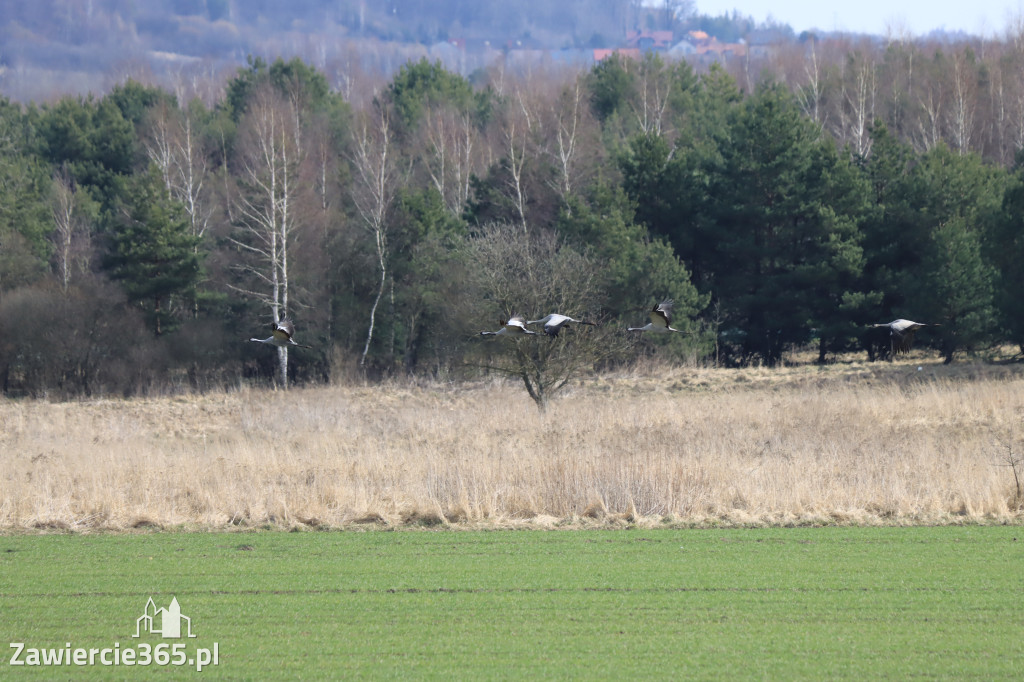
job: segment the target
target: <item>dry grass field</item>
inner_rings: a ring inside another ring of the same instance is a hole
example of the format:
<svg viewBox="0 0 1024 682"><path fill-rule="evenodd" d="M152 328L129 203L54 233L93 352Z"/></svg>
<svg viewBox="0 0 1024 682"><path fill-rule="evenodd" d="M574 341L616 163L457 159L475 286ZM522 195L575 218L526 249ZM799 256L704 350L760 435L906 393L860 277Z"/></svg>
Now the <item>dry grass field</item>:
<svg viewBox="0 0 1024 682"><path fill-rule="evenodd" d="M558 527L698 525L999 523L1024 521L1014 473L1024 474L1024 367L1013 364L943 364L921 356L896 363L843 362L821 367L802 363L778 369L637 368L627 373L583 378L540 414L519 383L499 381L461 384L320 387L283 392L244 389L234 392L170 398L68 402L0 400L0 532L175 527L197 529L268 526L276 528L426 525L465 527Z"/></svg>

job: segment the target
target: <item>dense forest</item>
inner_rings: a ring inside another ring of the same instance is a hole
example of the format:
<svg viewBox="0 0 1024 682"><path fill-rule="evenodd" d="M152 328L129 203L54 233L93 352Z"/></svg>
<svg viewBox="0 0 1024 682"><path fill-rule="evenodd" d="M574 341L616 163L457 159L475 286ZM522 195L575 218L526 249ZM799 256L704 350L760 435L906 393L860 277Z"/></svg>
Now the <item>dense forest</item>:
<svg viewBox="0 0 1024 682"><path fill-rule="evenodd" d="M539 401L582 367L612 367L643 354L724 365L777 364L791 348L814 348L823 363L852 350L877 360L888 355L888 332L866 326L901 316L939 325L917 339L946 359L1006 344L1024 347L1020 292L1024 273L1024 175L1015 160L1024 142L1024 53L1009 40L981 55L969 46L938 48L897 41L878 49L807 44L775 61L789 70L690 66L651 54L640 60L613 56L586 70L540 69L513 75L496 66L469 79L426 59L405 64L391 79L357 97L346 97L308 61L253 58L229 78L212 104L129 78L101 96L68 97L44 104L0 103L0 384L5 394L68 396L215 388L245 380L288 384L404 374L448 378L495 371L522 377ZM516 313L538 318L552 311L594 320L600 325L510 342L478 336ZM649 337L625 333L666 297L675 301L673 325L690 333ZM287 317L304 348L282 349L246 342Z"/></svg>

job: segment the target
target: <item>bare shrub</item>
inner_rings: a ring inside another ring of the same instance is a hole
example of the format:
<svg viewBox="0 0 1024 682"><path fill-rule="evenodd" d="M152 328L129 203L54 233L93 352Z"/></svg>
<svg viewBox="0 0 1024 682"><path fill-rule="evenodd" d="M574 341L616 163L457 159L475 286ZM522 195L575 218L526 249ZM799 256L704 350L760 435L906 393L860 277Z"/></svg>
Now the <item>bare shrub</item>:
<svg viewBox="0 0 1024 682"><path fill-rule="evenodd" d="M497 223L482 227L471 243L468 256L473 265L471 291L466 300L467 319L474 320L481 326L496 325L515 314L525 315L528 320L541 318L550 313L558 313L595 323L595 326L568 326L554 338L543 335L481 341L477 347L479 363L482 368L519 379L536 405L543 410L549 399L568 385L572 380L612 358L620 357L629 346L629 340L620 330L600 325L600 287L595 275L597 265L594 260L564 244L551 232L524 233L519 226ZM537 324L532 331L542 332Z"/></svg>
<svg viewBox="0 0 1024 682"><path fill-rule="evenodd" d="M155 381L161 376L159 369L161 354L156 344L143 328L140 317L123 304L123 297L113 285L94 279L72 286L65 292L52 287L26 287L7 294L0 301L0 319L18 321L14 324L0 325L0 376L3 392L9 395L54 396L58 397L139 391L139 380Z"/></svg>
<svg viewBox="0 0 1024 682"><path fill-rule="evenodd" d="M1009 439L1005 439L1001 444L1002 454L998 465L1008 468L1012 474L1013 488L1009 503L1013 508L1019 511L1024 507L1024 455L1014 451L1014 443Z"/></svg>

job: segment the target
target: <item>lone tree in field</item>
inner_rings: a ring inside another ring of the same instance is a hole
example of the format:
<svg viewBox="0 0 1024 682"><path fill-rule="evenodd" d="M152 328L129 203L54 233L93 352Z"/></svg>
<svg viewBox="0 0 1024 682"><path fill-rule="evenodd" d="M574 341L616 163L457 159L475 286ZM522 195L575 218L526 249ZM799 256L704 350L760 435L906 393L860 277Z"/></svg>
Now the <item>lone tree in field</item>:
<svg viewBox="0 0 1024 682"><path fill-rule="evenodd" d="M631 343L624 332L615 326L589 325L564 328L556 337L547 334L523 335L478 336L480 330L497 328L498 323L518 314L537 320L553 312L600 322L601 287L595 274L597 267L595 260L561 243L552 232L524 233L521 225L491 224L483 227L469 243L467 255L473 278L469 291L470 301L467 305L470 323L478 326L470 330L479 340L479 367L521 379L530 397L543 412L548 401L579 374L627 351ZM542 332L539 323L533 331Z"/></svg>

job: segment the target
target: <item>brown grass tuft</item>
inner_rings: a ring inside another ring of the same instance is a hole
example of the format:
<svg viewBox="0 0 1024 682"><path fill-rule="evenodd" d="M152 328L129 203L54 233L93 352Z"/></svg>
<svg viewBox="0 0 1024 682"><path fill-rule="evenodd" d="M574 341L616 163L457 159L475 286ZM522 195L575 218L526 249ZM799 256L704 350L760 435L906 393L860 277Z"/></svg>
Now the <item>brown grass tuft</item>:
<svg viewBox="0 0 1024 682"><path fill-rule="evenodd" d="M387 520L380 514L376 512L371 511L360 515L352 519L352 523L361 524L374 524L372 523L386 524Z"/></svg>
<svg viewBox="0 0 1024 682"><path fill-rule="evenodd" d="M461 504L456 504L443 514L445 518L449 523L463 523L470 520L471 516L467 509Z"/></svg>
<svg viewBox="0 0 1024 682"><path fill-rule="evenodd" d="M414 509L402 514L402 523L407 525L431 527L446 524L447 520L442 512L434 510L426 510Z"/></svg>
<svg viewBox="0 0 1024 682"><path fill-rule="evenodd" d="M59 520L47 520L45 521L36 521L30 524L30 527L39 530L59 530L64 531L71 530L71 525L65 521Z"/></svg>
<svg viewBox="0 0 1024 682"><path fill-rule="evenodd" d="M582 517L592 519L602 519L607 515L607 510L602 500L597 500L587 505L581 515Z"/></svg>

